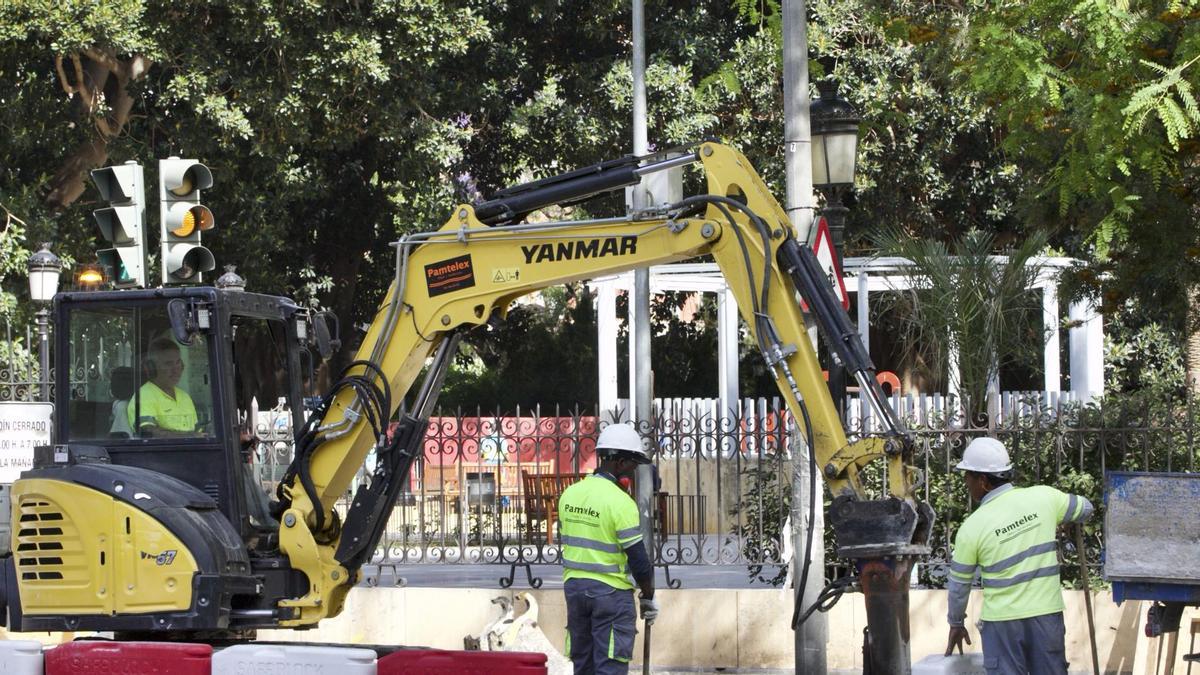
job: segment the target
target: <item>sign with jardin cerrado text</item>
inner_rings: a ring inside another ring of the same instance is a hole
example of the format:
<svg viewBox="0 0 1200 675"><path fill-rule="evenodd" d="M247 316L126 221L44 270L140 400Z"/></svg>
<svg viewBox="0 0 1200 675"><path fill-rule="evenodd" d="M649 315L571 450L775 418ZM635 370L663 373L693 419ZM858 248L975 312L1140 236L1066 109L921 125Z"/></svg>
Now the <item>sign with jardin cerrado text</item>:
<svg viewBox="0 0 1200 675"><path fill-rule="evenodd" d="M52 403L28 402L0 402L0 483L8 484L18 480L20 473L33 467L34 447L51 445L51 435L53 407Z"/></svg>

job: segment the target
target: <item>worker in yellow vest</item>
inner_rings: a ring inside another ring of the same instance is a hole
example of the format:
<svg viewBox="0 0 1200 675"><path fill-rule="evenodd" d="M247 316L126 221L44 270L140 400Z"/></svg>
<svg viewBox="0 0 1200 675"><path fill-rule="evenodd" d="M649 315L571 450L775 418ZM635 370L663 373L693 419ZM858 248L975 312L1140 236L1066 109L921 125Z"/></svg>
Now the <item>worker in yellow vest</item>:
<svg viewBox="0 0 1200 675"><path fill-rule="evenodd" d="M145 375L148 379L138 390L136 403L130 403L127 408L129 427L137 430L139 436L188 436L197 435L196 430L198 423L196 407L188 392L178 386L185 370L179 345L170 337L159 337L151 342L145 361Z"/></svg>
<svg viewBox="0 0 1200 675"><path fill-rule="evenodd" d="M640 608L645 625L652 624L660 609L654 597L653 565L643 544L637 505L619 484L623 478L632 481L638 465L651 463L640 437L630 424L613 424L603 429L597 442L597 454L601 462L594 473L564 490L558 503L564 586L567 608L567 653L573 662L575 675L627 674L634 647L636 616L633 594L634 582L641 589Z"/></svg>
<svg viewBox="0 0 1200 675"><path fill-rule="evenodd" d="M1012 466L1005 445L993 438L981 437L970 442L957 469L964 471L964 480L972 499L980 504L958 530L950 568L948 607L949 636L946 656L957 646L961 654L963 641L972 643L964 623L970 590L976 575L980 577L983 595L980 628L985 665L988 675L1066 675L1067 669L1062 599L1056 548L1056 530L1060 525L1085 522L1093 513L1093 505L1084 497L1068 494L1048 486L1014 487L1011 482Z"/></svg>

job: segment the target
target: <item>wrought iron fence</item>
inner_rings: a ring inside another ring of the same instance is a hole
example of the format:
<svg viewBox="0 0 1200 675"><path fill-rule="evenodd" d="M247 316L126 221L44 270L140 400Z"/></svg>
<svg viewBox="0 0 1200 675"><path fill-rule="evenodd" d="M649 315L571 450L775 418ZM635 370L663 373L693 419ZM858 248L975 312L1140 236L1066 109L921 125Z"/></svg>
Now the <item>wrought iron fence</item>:
<svg viewBox="0 0 1200 675"><path fill-rule="evenodd" d="M5 321L3 325L3 342L0 346L0 402L16 402L41 400L43 387L50 386L40 372L36 350L38 337L32 327L15 327L9 322Z"/></svg>
<svg viewBox="0 0 1200 675"><path fill-rule="evenodd" d="M1153 400L1118 396L1087 404L1059 401L1032 394L1012 403L1007 412L990 406L975 407L961 402L936 415L907 419L916 440L915 461L925 475L921 496L933 506L937 517L932 536L933 554L920 571L921 582L940 587L948 570L948 558L957 529L973 507L963 483L953 469L969 440L986 434L998 438L1008 447L1015 469L1016 485L1046 484L1088 498L1097 509L1086 529L1085 546L1090 576L1097 577L1103 547L1104 475L1107 471L1196 471L1198 456L1196 438L1200 411L1192 399ZM1063 578L1071 582L1079 576L1074 558L1063 561ZM1059 555L1075 555L1074 545L1064 539ZM877 490L883 483L882 471L870 475Z"/></svg>
<svg viewBox="0 0 1200 675"><path fill-rule="evenodd" d="M436 416L430 421L423 452L390 519L374 561L385 564L460 563L557 563L559 550L555 524L557 496L569 484L584 477L597 466L595 443L601 426L598 415L580 410L544 412L537 409L512 415L462 414ZM684 565L755 563L770 564L779 560L780 543L771 541L771 519L761 514L777 513L783 503L774 492L761 490L762 476L770 472L778 485L788 486L789 464L780 461L792 446L788 440L790 416L778 412L778 405L763 401L749 407L746 415L719 417L689 414L662 415L648 431L658 467L656 560L661 564ZM740 504L744 495L751 495L754 505L747 509ZM369 475L373 458L369 458L363 474Z"/></svg>
<svg viewBox="0 0 1200 675"><path fill-rule="evenodd" d="M538 480L565 486L596 466L594 442L601 425L596 415L556 410L550 415L536 410L515 415L453 414L432 420L424 454L391 518L384 543L376 553L376 562L392 564L461 563L557 563L560 551L554 529L553 496L537 491ZM1105 470L1195 471L1197 462L1197 410L1193 402L1045 405L1036 396L1022 403L1023 415L1010 415L997 422L962 405L908 419L916 443L913 460L925 476L920 495L934 507L937 518L932 535L933 556L918 568L922 585L942 585L954 534L972 506L954 467L971 438L991 434L1007 444L1017 465L1017 484L1049 484L1089 498L1099 511L1088 529L1089 562L1096 567L1102 545L1103 474ZM689 409L686 404L659 410L655 424L647 430L660 476L655 561L669 565L746 565L766 581L782 563L783 523L789 509L794 452L798 446L794 420L775 400L745 403L735 415L715 416L710 409ZM826 533L827 576L834 578L846 573L845 563L837 559L832 533ZM881 495L887 478L878 466L863 473L867 487ZM1077 575L1064 566L1064 579Z"/></svg>

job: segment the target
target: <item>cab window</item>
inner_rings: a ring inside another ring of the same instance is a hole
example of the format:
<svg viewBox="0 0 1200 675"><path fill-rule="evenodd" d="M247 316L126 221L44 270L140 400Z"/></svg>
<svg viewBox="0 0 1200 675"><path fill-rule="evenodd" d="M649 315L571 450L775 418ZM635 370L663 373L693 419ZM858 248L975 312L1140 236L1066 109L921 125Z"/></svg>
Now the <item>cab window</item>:
<svg viewBox="0 0 1200 675"><path fill-rule="evenodd" d="M202 438L213 436L212 396L209 368L209 348L204 335L197 335L191 345L182 345L172 338L165 305L148 305L139 307L96 306L71 310L69 321L69 360L71 371L68 440L183 437Z"/></svg>

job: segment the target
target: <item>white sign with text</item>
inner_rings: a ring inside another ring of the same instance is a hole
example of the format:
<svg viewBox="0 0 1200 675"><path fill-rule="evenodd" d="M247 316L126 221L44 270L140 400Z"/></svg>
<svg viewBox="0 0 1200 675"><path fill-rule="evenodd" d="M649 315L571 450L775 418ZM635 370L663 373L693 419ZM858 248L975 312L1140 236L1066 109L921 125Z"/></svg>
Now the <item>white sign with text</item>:
<svg viewBox="0 0 1200 675"><path fill-rule="evenodd" d="M51 445L53 404L41 402L0 402L0 483L14 483L19 477L20 473L33 467L34 447Z"/></svg>

